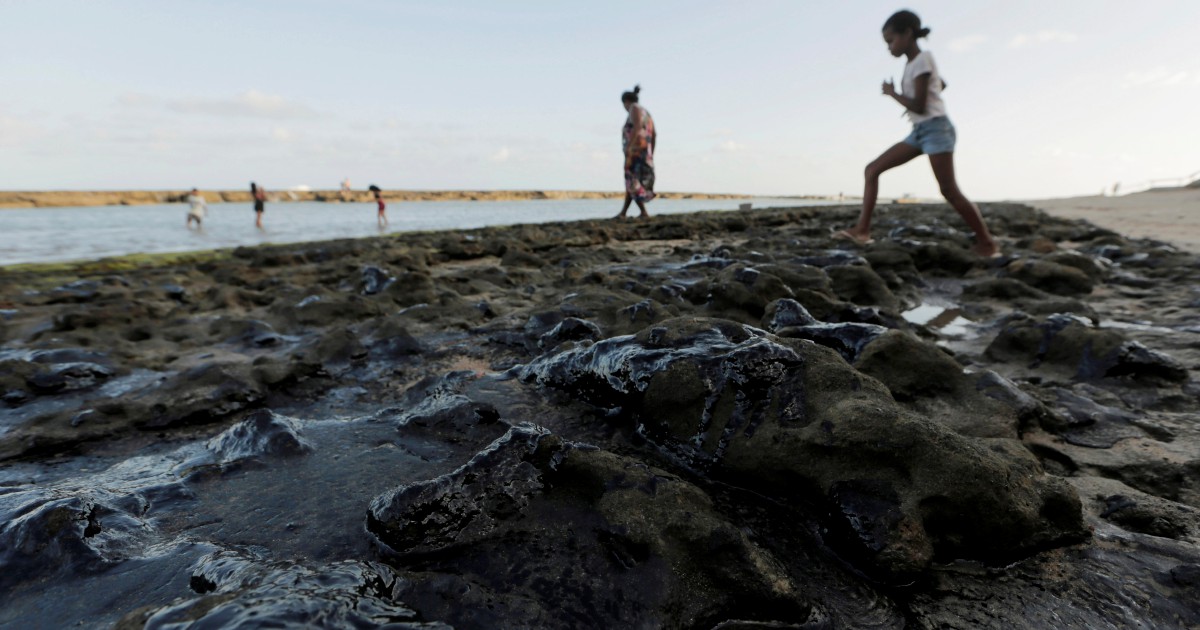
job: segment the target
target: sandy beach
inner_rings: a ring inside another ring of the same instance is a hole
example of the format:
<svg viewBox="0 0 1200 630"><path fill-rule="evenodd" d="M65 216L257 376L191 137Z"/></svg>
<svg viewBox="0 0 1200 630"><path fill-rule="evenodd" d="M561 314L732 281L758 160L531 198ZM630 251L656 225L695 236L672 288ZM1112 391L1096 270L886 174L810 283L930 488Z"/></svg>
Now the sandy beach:
<svg viewBox="0 0 1200 630"><path fill-rule="evenodd" d="M1161 240L1194 252L1200 252L1200 187L1157 191L1150 191L1120 196L1092 196L1024 201L1029 204L1054 216L1072 219L1083 219L1130 237Z"/></svg>

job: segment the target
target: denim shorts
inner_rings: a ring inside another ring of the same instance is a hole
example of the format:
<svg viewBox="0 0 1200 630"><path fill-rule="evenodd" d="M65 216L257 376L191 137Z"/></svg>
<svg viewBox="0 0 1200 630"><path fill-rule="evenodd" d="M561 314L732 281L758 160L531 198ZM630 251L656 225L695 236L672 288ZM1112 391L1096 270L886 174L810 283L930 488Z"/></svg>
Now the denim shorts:
<svg viewBox="0 0 1200 630"><path fill-rule="evenodd" d="M956 131L948 117L940 116L914 124L913 131L902 141L930 155L954 152L956 140Z"/></svg>

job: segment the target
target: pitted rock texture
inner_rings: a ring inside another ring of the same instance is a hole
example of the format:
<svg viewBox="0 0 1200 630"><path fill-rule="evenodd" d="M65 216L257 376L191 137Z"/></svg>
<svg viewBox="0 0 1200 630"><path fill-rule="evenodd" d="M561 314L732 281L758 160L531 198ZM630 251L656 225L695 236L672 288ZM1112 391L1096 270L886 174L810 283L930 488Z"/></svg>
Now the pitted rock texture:
<svg viewBox="0 0 1200 630"><path fill-rule="evenodd" d="M567 442L533 427L514 427L457 471L432 481L400 487L375 499L368 513L367 529L423 572L451 569L461 577L466 601L487 607L433 604L444 597L440 584L416 583L402 596L443 619L473 627L512 624L530 627L589 626L600 609L609 623L630 627L709 627L730 619L804 622L813 612L778 560L715 511L712 501L702 490L673 475L625 457ZM519 542L519 552L505 541Z"/></svg>
<svg viewBox="0 0 1200 630"><path fill-rule="evenodd" d="M922 571L935 559L973 558L998 562L1086 536L1076 495L1060 480L1044 474L1036 460L1014 440L971 440L900 408L882 384L855 371L831 351L812 344L772 337L757 329L718 320L688 318L667 321L631 337L619 337L537 360L521 372L522 379L560 390L628 416L646 436L713 476L769 496L829 504L846 540L878 568L895 575Z"/></svg>

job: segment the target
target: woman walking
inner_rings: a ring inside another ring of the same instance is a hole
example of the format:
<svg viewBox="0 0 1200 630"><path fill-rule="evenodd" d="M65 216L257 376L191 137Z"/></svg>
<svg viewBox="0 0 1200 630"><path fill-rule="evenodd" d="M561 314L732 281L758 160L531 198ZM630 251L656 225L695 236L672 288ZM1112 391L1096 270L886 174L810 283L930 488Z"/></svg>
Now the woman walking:
<svg viewBox="0 0 1200 630"><path fill-rule="evenodd" d="M891 80L883 83L881 92L904 106L913 126L912 134L888 149L866 167L862 211L855 227L834 233L834 238L854 241L861 244L869 243L872 215L877 199L879 178L882 173L908 162L922 154L928 154L931 166L943 196L963 218L975 234L974 252L985 257L998 256L999 249L987 228L979 209L959 190L954 171L953 153L956 141L956 132L947 115L941 94L945 87L931 53L920 49L917 41L929 34L930 28L923 28L919 16L906 10L893 14L884 24L882 32L890 53L895 57L905 56L907 60L899 93Z"/></svg>
<svg viewBox="0 0 1200 630"><path fill-rule="evenodd" d="M636 86L633 90L622 93L622 103L628 114L622 133L623 152L625 157L624 174L626 194L623 207L616 219L624 219L632 202L636 202L640 212L639 218L649 218L645 204L655 198L654 187L655 177L653 156L656 144L656 131L653 119L648 111L639 104L640 86Z"/></svg>

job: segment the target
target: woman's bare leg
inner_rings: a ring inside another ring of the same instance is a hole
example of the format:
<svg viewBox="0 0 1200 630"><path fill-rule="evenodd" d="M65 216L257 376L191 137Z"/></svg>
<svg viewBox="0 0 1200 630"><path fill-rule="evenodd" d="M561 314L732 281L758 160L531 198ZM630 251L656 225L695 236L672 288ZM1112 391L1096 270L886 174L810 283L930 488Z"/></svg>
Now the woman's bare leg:
<svg viewBox="0 0 1200 630"><path fill-rule="evenodd" d="M996 254L999 249L988 229L977 206L966 198L959 188L956 180L953 159L953 152L929 155L931 165L943 196L962 217L976 235L976 241L972 249L977 254L986 257Z"/></svg>
<svg viewBox="0 0 1200 630"><path fill-rule="evenodd" d="M921 151L917 148L903 142L894 145L885 151L867 166L864 172L865 180L862 210L856 226L844 231L859 242L869 240L873 211L877 202L879 178L886 171L904 164L921 155Z"/></svg>
<svg viewBox="0 0 1200 630"><path fill-rule="evenodd" d="M620 212L616 218L620 219L624 219L631 204L633 200L632 196L627 193L624 200L624 204Z"/></svg>
<svg viewBox="0 0 1200 630"><path fill-rule="evenodd" d="M636 200L636 204L640 211L639 218L645 219L650 217L646 209L644 202L640 200Z"/></svg>

